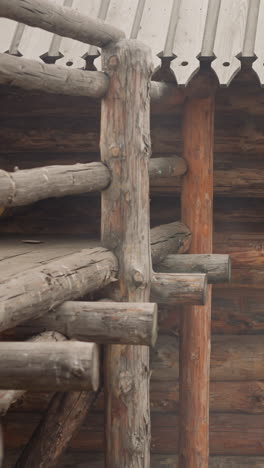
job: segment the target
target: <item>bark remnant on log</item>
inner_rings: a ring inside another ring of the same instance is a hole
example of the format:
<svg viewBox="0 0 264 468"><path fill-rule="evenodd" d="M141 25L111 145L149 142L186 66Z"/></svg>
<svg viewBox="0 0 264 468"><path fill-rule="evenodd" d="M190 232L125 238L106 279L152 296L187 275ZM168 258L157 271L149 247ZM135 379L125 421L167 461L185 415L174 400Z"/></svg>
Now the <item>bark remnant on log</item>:
<svg viewBox="0 0 264 468"><path fill-rule="evenodd" d="M207 302L204 307L194 306L184 310L181 316L180 343L180 425L179 432L180 436L179 455L180 464L181 468L198 467L208 468L209 442L209 386L210 352L211 304L211 286L209 285L207 295ZM211 80L207 81L207 90L205 95L200 97L190 97L186 101L183 113L183 156L188 165L188 171L183 180L181 199L182 219L190 229L192 233L192 241L190 253L197 254L207 254L212 252L213 194L213 144L214 98Z"/></svg>
<svg viewBox="0 0 264 468"><path fill-rule="evenodd" d="M149 226L149 189L150 121L149 95L152 66L149 49L138 41L121 41L102 52L103 68L110 78L109 92L102 101L101 120L101 137L100 144L102 161L107 164L112 174L112 183L102 194L102 241L104 246L116 252L119 262L119 285L122 301L149 302L151 271L151 260ZM106 468L114 468L122 466L129 468L149 468L150 464L149 352L149 348L143 346L109 345L106 350L105 361L106 411Z"/></svg>

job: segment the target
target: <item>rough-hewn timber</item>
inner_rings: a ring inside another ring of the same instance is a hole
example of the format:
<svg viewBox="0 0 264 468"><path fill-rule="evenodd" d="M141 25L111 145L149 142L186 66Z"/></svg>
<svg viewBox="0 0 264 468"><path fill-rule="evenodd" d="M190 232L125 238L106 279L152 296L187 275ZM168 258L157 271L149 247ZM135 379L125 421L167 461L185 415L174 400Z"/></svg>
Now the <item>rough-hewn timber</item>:
<svg viewBox="0 0 264 468"><path fill-rule="evenodd" d="M7 411L12 404L13 404L23 396L26 390L0 390L0 415L3 416ZM49 331L40 334L40 335L32 337L29 341L37 342L48 341L50 342L65 341L66 337L57 332Z"/></svg>
<svg viewBox="0 0 264 468"><path fill-rule="evenodd" d="M150 166L149 170L150 180L152 181L159 178L180 176L186 173L188 167L184 159L180 157L176 156L169 156L171 157L155 158L150 159Z"/></svg>
<svg viewBox="0 0 264 468"><path fill-rule="evenodd" d="M207 275L208 283L218 283L229 282L231 278L231 261L229 255L219 254L194 254L180 255L170 254L159 264L158 269L159 272L176 273L204 273Z"/></svg>
<svg viewBox="0 0 264 468"><path fill-rule="evenodd" d="M126 303L104 302L86 302L70 301L64 303L54 311L50 312L34 322L30 321L33 329L42 330L54 330L64 334L68 337L83 341L91 341L104 344L128 344L152 346L155 344L157 336L157 308L156 304L148 303Z"/></svg>
<svg viewBox="0 0 264 468"><path fill-rule="evenodd" d="M150 152L150 122L149 95L151 72L151 57L148 49L136 41L121 41L116 45L102 51L103 68L110 78L109 92L102 101L101 118L101 135L100 146L102 159L111 170L113 179L108 189L102 193L102 241L105 246L115 251L119 261L119 286L123 301L148 302L150 293L151 259L149 231L149 178L148 167ZM107 347L105 358L106 416L106 468L116 468L122 466L129 468L149 468L150 424L149 391L149 352L147 347L136 347L121 345Z"/></svg>
<svg viewBox="0 0 264 468"><path fill-rule="evenodd" d="M199 304L203 305L205 304L207 288L207 278L205 274L193 274L161 273L154 273L152 278L151 289L151 300L158 303L175 304Z"/></svg>
<svg viewBox="0 0 264 468"><path fill-rule="evenodd" d="M8 342L0 343L0 348L2 359L0 366L0 370L1 388L4 389L44 391L65 390L97 390L99 385L99 349L97 345L93 343L82 343L77 341L63 342L29 342Z"/></svg>
<svg viewBox="0 0 264 468"><path fill-rule="evenodd" d="M103 248L99 247L94 249L85 249L71 255L66 256L60 259L16 275L5 281L3 280L0 286L0 296L1 300L0 315L0 330L2 331L16 325L21 322L30 318L36 318L46 312L65 301L80 297L113 281L116 275L118 267L115 255Z"/></svg>
<svg viewBox="0 0 264 468"><path fill-rule="evenodd" d="M57 467L63 454L72 438L78 430L80 425L85 419L89 410L90 410L97 398L99 391L83 392L78 392L58 393L54 395L49 405L46 413L36 428L31 437L29 442L24 449L13 468L38 468L41 466L44 468L53 468Z"/></svg>
<svg viewBox="0 0 264 468"><path fill-rule="evenodd" d="M102 47L113 41L117 41L124 36L123 32L112 26L107 24L100 20L92 18L82 14L77 10L61 6L49 0L21 0L18 2L15 0L1 0L0 11L1 16L26 24L33 27L41 28L56 34L78 40L79 41L97 46Z"/></svg>
<svg viewBox="0 0 264 468"><path fill-rule="evenodd" d="M111 179L108 169L101 163L94 163L70 165L68 166L49 166L40 168L18 171L12 173L0 170L0 206L10 207L15 206L22 206L50 197L60 197L68 195L74 195L96 191L100 191L106 188Z"/></svg>
<svg viewBox="0 0 264 468"><path fill-rule="evenodd" d="M195 306L184 309L181 316L180 341L180 425L179 460L182 468L199 467L208 468L209 444L209 379L210 357L211 305L211 285L207 292L207 301L204 307ZM181 199L181 205L182 219L192 231L192 242L189 253L199 254L212 253L213 197L213 144L214 112L214 98L212 88L210 96L211 81L207 80L208 91L205 96L188 98L183 111L183 156L188 165L188 171L183 180Z"/></svg>

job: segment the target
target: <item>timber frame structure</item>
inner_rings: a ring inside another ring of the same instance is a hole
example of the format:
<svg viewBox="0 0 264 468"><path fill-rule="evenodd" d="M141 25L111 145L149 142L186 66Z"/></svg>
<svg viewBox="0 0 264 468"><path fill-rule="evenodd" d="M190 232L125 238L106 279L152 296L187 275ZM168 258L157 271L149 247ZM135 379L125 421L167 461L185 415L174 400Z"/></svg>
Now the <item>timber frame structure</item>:
<svg viewBox="0 0 264 468"><path fill-rule="evenodd" d="M179 468L207 468L209 461L209 404L211 305L212 283L230 282L231 268L229 254L213 254L212 238L213 226L213 165L215 81L208 71L194 79L188 88L182 89L171 83L151 82L153 69L150 49L138 40L126 39L122 31L109 24L57 5L47 0L0 0L0 16L102 48L102 71L68 69L6 54L0 54L0 84L30 90L65 95L101 99L100 161L0 172L0 205L2 214L16 207L23 207L47 198L101 192L101 240L54 238L43 249L41 240L2 239L8 261L4 262L0 287L0 332L6 332L20 325L17 335L35 334L25 341L4 341L0 343L2 358L0 365L0 406L2 415L27 391L55 392L44 415L14 465L17 468L60 467L61 457L92 407L104 393L105 419L105 467L110 468L150 468L150 452L151 436L149 385L150 378L149 348L155 347L158 333L158 304L180 307L179 414ZM172 101L182 106L182 157L174 156L151 159L150 120L150 106L166 105ZM161 177L170 178L182 176L181 197L181 220L150 229L149 186ZM21 254L25 260L22 266L16 260Z"/></svg>

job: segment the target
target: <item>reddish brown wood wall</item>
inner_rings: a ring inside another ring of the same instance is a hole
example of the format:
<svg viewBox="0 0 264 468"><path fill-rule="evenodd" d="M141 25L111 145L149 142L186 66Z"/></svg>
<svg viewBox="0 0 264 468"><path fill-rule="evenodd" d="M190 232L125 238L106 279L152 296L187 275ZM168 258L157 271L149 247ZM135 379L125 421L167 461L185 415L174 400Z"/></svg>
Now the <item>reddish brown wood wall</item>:
<svg viewBox="0 0 264 468"><path fill-rule="evenodd" d="M264 467L263 435L264 431L264 268L264 212L263 208L264 186L257 177L264 169L264 95L253 74L246 71L227 89L217 91L215 139L215 169L222 172L223 192L214 199L214 252L230 253L233 261L233 275L231 284L214 286L213 293L212 328L213 335L212 352L211 417L210 448L212 456L210 468ZM0 89L0 168L11 170L15 165L21 168L60 163L86 162L98 159L99 126L99 105L84 99L46 96L34 97L24 93L6 93L6 89ZM178 392L177 371L177 357L178 311L164 305L160 310L160 340L152 355L153 376L151 386L153 467L176 468ZM86 233L92 236L99 236L100 216L100 198L95 195L46 201L7 213L0 221L0 232L41 233ZM48 401L48 395L29 395L24 403L13 408L4 419L7 460L5 467L12 467L12 461L27 441ZM100 400L94 412L73 442L62 466L69 468L80 467L89 461L93 468L103 467L101 454L103 437L102 400ZM181 109L177 109L174 115L152 115L152 141L154 155L181 152L180 129ZM151 193L151 224L156 225L180 218L179 197L168 192L162 195ZM234 188L229 173L231 169L241 176L241 189Z"/></svg>

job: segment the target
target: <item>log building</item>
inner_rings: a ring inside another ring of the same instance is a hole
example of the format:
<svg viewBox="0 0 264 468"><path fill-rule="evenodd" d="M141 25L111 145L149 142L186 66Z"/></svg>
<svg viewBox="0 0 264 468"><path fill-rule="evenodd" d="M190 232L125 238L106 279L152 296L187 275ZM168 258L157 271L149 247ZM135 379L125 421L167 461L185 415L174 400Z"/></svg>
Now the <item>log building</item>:
<svg viewBox="0 0 264 468"><path fill-rule="evenodd" d="M264 468L264 326L263 219L264 173L263 46L264 2L260 0L89 0L0 0L0 265L1 269L0 302L1 361L0 366L0 409L3 441L1 450L2 468L224 468Z"/></svg>

